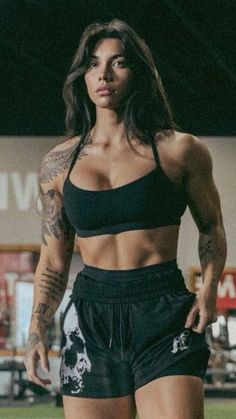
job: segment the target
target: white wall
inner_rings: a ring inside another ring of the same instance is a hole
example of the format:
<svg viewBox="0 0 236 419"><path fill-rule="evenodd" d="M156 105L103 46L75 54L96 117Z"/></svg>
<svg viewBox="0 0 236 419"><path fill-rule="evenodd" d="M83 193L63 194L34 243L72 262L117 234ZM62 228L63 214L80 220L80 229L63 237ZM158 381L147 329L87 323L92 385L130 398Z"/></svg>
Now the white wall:
<svg viewBox="0 0 236 419"><path fill-rule="evenodd" d="M63 140L59 137L18 137L4 136L0 138L0 244L40 243L41 218L36 209L36 199L38 190L37 183L37 174L44 156L55 145Z"/></svg>

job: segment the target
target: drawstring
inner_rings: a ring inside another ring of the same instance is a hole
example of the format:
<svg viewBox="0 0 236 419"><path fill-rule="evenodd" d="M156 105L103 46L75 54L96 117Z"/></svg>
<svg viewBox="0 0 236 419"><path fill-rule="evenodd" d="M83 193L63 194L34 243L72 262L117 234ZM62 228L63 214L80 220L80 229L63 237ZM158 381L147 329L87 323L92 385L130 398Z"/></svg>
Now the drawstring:
<svg viewBox="0 0 236 419"><path fill-rule="evenodd" d="M119 311L120 319L119 330L120 334L121 352L121 360L125 359L124 358L123 347L123 338L122 334L123 326L122 328L123 324L122 307L120 302L119 306L120 310ZM113 332L114 314L114 306L112 303L110 306L111 330L110 333L109 349L111 348L113 340Z"/></svg>
<svg viewBox="0 0 236 419"><path fill-rule="evenodd" d="M111 348L112 344L113 336L113 323L114 311L112 303L110 306L111 317L110 315L111 319L111 335L109 344L109 348Z"/></svg>

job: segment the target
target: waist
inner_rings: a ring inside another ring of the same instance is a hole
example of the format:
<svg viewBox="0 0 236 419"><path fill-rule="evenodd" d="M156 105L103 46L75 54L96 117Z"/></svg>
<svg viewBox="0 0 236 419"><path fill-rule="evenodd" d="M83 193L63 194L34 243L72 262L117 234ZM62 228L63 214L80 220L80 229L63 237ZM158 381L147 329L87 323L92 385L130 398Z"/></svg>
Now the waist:
<svg viewBox="0 0 236 419"><path fill-rule="evenodd" d="M96 237L84 238L77 237L76 243L80 251L83 262L86 265L102 267L107 270L122 270L146 265L159 264L168 260L176 260L179 226L168 226L168 227L140 230L127 231L117 234L97 236Z"/></svg>
<svg viewBox="0 0 236 419"><path fill-rule="evenodd" d="M124 303L140 301L154 298L167 293L186 289L184 279L181 270L179 270L175 259L164 263L145 266L140 268L127 269L123 270L117 270L103 269L86 265L78 274L75 281L72 294L74 298L82 298L94 301L98 301L110 303Z"/></svg>

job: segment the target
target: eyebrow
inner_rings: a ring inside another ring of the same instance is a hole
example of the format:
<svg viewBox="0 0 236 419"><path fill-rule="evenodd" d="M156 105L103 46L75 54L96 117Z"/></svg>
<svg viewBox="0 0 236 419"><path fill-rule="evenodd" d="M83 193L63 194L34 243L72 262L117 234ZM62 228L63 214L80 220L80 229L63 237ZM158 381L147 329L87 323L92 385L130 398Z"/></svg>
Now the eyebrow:
<svg viewBox="0 0 236 419"><path fill-rule="evenodd" d="M120 57L121 57L125 58L124 54L114 54L116 55L112 55L112 56L108 58L110 59L114 59ZM99 56L97 56L93 54L92 53L91 58L98 59L99 59Z"/></svg>

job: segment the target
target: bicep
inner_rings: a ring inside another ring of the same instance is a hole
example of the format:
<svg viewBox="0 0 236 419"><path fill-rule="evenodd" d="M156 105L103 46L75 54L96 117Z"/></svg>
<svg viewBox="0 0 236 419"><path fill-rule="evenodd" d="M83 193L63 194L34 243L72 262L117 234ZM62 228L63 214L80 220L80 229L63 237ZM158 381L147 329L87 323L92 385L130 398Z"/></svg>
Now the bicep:
<svg viewBox="0 0 236 419"><path fill-rule="evenodd" d="M218 191L213 178L212 169L212 160L209 151L204 147L201 146L196 148L196 153L190 161L188 167L186 187L189 209L200 232L207 232L215 225L219 224L221 220L221 215L220 200Z"/></svg>

